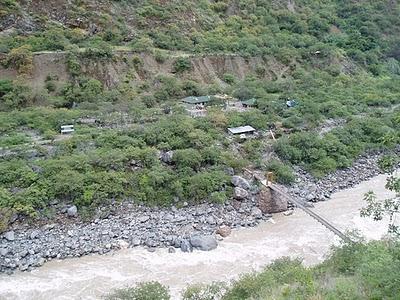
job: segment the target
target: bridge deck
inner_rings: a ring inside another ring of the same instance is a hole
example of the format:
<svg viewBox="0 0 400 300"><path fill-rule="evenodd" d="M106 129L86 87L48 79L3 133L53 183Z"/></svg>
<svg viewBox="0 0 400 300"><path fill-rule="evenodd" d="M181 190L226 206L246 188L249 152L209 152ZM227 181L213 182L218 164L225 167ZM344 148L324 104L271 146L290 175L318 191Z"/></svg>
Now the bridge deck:
<svg viewBox="0 0 400 300"><path fill-rule="evenodd" d="M288 195L275 185L273 184L266 184L262 182L263 185L268 187L272 189L274 191L278 193L294 204L316 220L323 225L328 229L338 236L343 240L347 242L352 242L350 238L343 233L328 221L318 214L312 210L304 206L302 203Z"/></svg>
<svg viewBox="0 0 400 300"><path fill-rule="evenodd" d="M312 210L305 206L299 201L290 196L285 192L281 190L278 186L266 180L261 176L252 171L253 170L243 169L250 174L256 179L264 186L278 193L292 203L312 217L346 242L353 242L348 236L343 233L328 221L324 218Z"/></svg>

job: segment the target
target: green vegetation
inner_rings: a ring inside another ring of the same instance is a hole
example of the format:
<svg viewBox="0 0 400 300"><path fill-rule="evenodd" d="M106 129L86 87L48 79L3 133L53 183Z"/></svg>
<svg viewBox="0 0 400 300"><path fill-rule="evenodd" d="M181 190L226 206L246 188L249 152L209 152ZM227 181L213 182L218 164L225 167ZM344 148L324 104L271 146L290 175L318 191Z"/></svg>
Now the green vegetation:
<svg viewBox="0 0 400 300"><path fill-rule="evenodd" d="M180 73L191 69L191 63L189 59L187 58L179 58L175 61L174 66L174 72L176 73Z"/></svg>
<svg viewBox="0 0 400 300"><path fill-rule="evenodd" d="M395 217L399 214L400 210L400 176L396 175L396 170L398 167L399 161L399 157L395 155L386 155L381 158L379 162L381 169L389 174L385 188L395 193L395 196L387 199L383 201L378 200L374 192L370 192L365 195L364 199L368 205L361 210L361 215L365 217L372 217L376 221L382 220L385 216L389 216L389 223L388 234L394 234L400 237L400 227Z"/></svg>
<svg viewBox="0 0 400 300"><path fill-rule="evenodd" d="M147 283L142 283L135 287L120 289L116 290L109 295L104 298L110 300L169 300L170 298L168 289L157 282L149 282Z"/></svg>
<svg viewBox="0 0 400 300"><path fill-rule="evenodd" d="M263 272L244 276L232 286L222 299L286 299L290 298L299 299L396 299L399 293L398 279L400 275L398 269L400 261L397 254L400 246L398 242L383 241L381 242L371 242L367 244L360 243L348 245L335 249L331 255L324 263L312 268L305 268L300 261L292 261L288 259L281 259L268 266Z"/></svg>
<svg viewBox="0 0 400 300"><path fill-rule="evenodd" d="M273 173L276 177L277 182L284 184L288 184L292 183L295 179L295 177L290 167L277 160L273 160L269 161L266 167L266 168L268 172L273 172Z"/></svg>
<svg viewBox="0 0 400 300"><path fill-rule="evenodd" d="M273 56L286 65L301 61L319 68L325 68L333 74L339 73L337 62L349 58L364 66L374 74L381 74L385 72L381 59L385 60L392 70L398 70L400 21L398 17L400 8L396 2L389 2L384 0L356 2L340 0L330 0L323 3L305 0L298 0L290 11L287 6L287 1L261 1L249 0L236 2L227 0L219 1L179 1L173 0L161 2L150 0L146 0L139 3L109 0L109 5L96 6L96 10L91 8L89 1L82 1L57 7L67 26L63 27L52 21L53 15L40 5L34 10L41 14L35 21L39 29L27 35L15 34L1 40L0 48L4 53L24 45L30 45L33 51L56 50L67 50L73 45L90 49L101 41L113 46L128 46L137 51L148 51L154 48L197 53L237 53L248 56L263 55ZM23 11L30 8L10 0L3 0L0 4L1 12L14 11ZM90 28L86 24L94 24L96 28ZM109 10L112 5L118 9Z"/></svg>
<svg viewBox="0 0 400 300"><path fill-rule="evenodd" d="M215 299L230 300L261 299L397 299L400 292L399 280L400 276L400 264L399 255L400 245L398 241L372 241L374 242L348 244L334 249L326 261L313 267L308 268L303 265L300 260L291 260L287 258L280 259L267 266L263 271L244 275L238 280L229 285L222 283L214 283L210 285L196 285L187 288L182 294L184 300L211 300ZM144 285L140 285L136 288L129 288L116 291L110 299L150 299L155 300L167 299L167 289L160 286L155 286L151 282L152 291L160 291L158 295L152 292L153 298L147 298L144 293L142 298L136 298Z"/></svg>

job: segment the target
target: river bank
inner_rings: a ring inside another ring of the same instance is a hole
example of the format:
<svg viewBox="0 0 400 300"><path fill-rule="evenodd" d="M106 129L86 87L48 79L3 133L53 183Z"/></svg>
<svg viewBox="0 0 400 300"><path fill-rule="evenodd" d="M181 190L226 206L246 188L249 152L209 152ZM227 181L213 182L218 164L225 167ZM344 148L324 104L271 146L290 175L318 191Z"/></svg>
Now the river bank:
<svg viewBox="0 0 400 300"><path fill-rule="evenodd" d="M16 272L13 276L0 275L0 298L5 300L26 299L34 300L53 299L83 299L87 300L98 299L112 289L145 281L158 281L170 287L174 299L179 299L180 291L190 284L201 283L209 283L213 281L227 281L237 278L240 274L259 270L265 265L282 256L301 257L306 265L313 265L323 261L330 250L331 245L339 243L338 237L300 210L296 209L290 217L279 214L274 215L273 220L262 222L256 228L246 228L233 230L231 235L222 241L217 249L211 252L196 251L191 253L178 252L169 254L167 249L158 249L152 253L141 247L126 249L100 256L93 255L65 260L54 260L31 272ZM369 218L360 218L359 209L364 206L363 194L373 189L381 200L393 195L384 188L386 175L379 175L352 188L343 190L332 195L332 200L315 204L315 211L329 220L343 231L357 229L368 239L378 239L387 232L387 224L385 220L376 222Z"/></svg>
<svg viewBox="0 0 400 300"><path fill-rule="evenodd" d="M61 259L84 256L90 254L104 254L114 250L142 246L146 247L150 252L160 247L169 247L169 252L175 252L177 248L186 251L192 251L190 237L197 234L213 236L220 227L229 228L240 228L253 227L270 218L270 214L264 214L257 208L256 187L251 185L248 198L241 201L234 201L224 204L204 204L179 208L151 208L124 203L105 215L89 223L74 221L47 224L37 228L31 228L25 224L16 226L0 238L0 271L9 274L16 270L28 271L41 266L46 262L55 259ZM287 192L300 199L315 202L329 199L332 193L338 190L351 187L380 173L377 163L381 153L371 153L367 156L360 156L350 168L338 171L319 180L314 179L305 172L297 169L298 181L292 186L287 188ZM218 239L222 240L221 236L217 235Z"/></svg>

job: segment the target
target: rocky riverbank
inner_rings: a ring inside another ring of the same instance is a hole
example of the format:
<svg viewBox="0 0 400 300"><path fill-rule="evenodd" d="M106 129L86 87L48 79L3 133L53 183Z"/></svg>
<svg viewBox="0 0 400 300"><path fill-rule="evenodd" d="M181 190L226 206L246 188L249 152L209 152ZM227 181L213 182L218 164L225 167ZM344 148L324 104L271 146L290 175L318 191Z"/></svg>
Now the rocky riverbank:
<svg viewBox="0 0 400 300"><path fill-rule="evenodd" d="M297 181L291 186L286 188L286 190L291 196L310 202L326 201L330 198L332 194L340 190L350 188L373 177L382 173L382 172L377 163L384 153L380 151L376 151L361 156L355 161L351 167L340 169L319 179L315 178L305 171L299 168L295 168ZM399 147L394 151L398 156L400 153L400 149Z"/></svg>
<svg viewBox="0 0 400 300"><path fill-rule="evenodd" d="M231 228L248 227L256 226L260 221L268 219L272 216L264 213L258 208L257 195L259 190L252 182L237 176L233 176L232 183L235 187L235 199L225 204L204 204L179 208L151 208L124 203L114 209L111 213L107 213L90 223L78 221L49 224L34 228L25 225L16 225L9 231L0 236L0 272L11 273L16 270L26 271L39 266L50 260L77 257L94 253L103 254L120 248L143 246L152 251L157 247L169 247L169 251L173 253L177 249L184 251L191 251L195 248L202 250L211 250L218 246L216 240L229 235ZM334 191L351 187L380 173L377 162L382 153L373 153L366 156L362 156L349 168L337 171L321 179L317 180L302 170L297 168L298 180L286 191L293 196L312 202L328 200ZM73 220L76 216L77 212L73 206L65 211Z"/></svg>
<svg viewBox="0 0 400 300"><path fill-rule="evenodd" d="M257 188L241 177L233 176L232 181L242 191L241 199L224 204L204 204L179 208L152 208L123 203L111 213L107 213L103 218L96 219L90 223L76 221L74 222L47 224L38 228L30 228L26 225L15 226L12 231L5 232L0 238L0 272L10 273L18 269L24 271L43 265L48 260L70 258L94 253L103 254L117 249L140 246L146 247L151 251L157 247L168 247L171 253L177 248L187 252L195 248L201 250L211 250L217 246L216 240L228 235L231 228L256 226L260 221L268 219L270 215L262 214L261 210L257 208L256 198ZM66 213L73 219L77 212L75 207L70 207ZM216 237L215 232L220 232Z"/></svg>

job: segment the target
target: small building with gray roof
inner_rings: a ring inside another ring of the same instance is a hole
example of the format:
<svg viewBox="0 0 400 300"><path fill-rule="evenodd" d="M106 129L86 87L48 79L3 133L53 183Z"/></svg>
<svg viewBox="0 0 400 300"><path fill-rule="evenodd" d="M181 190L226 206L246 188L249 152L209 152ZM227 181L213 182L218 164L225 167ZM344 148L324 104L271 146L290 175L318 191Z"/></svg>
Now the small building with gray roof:
<svg viewBox="0 0 400 300"><path fill-rule="evenodd" d="M251 126L247 125L245 126L236 127L232 128L228 128L229 133L234 134L232 135L241 134L252 134L257 130Z"/></svg>

